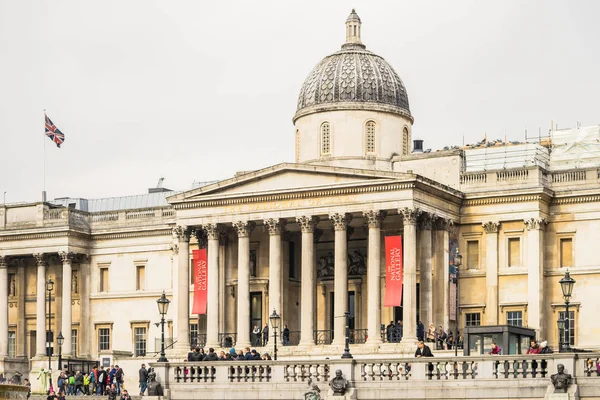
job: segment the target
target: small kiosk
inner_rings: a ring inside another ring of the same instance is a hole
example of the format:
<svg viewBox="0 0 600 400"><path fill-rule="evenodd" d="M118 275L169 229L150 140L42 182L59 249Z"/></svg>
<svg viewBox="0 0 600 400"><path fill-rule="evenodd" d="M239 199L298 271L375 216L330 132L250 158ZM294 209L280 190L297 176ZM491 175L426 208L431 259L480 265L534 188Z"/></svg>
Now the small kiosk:
<svg viewBox="0 0 600 400"><path fill-rule="evenodd" d="M496 325L494 326L486 326L466 327L464 330L464 356L488 354L491 350L492 343L496 343L502 350L502 354L525 354L530 346L530 341L535 338L535 329L509 325Z"/></svg>

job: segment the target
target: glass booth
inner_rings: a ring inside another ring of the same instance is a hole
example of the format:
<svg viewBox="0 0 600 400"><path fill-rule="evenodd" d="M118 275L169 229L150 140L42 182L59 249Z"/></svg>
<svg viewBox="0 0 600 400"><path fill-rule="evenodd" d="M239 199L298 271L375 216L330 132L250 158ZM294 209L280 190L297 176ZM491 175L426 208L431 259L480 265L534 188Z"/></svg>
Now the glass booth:
<svg viewBox="0 0 600 400"><path fill-rule="evenodd" d="M491 353L491 347L494 342L502 349L502 354L526 354L530 345L530 341L535 338L535 329L509 325L497 325L495 326L486 326L466 327L464 330L464 355L481 355Z"/></svg>

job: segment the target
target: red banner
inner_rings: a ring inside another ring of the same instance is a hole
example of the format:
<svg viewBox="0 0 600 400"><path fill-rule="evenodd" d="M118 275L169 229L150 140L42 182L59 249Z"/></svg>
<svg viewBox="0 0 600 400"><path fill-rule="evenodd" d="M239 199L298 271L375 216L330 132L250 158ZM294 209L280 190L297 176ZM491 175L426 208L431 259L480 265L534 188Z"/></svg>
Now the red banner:
<svg viewBox="0 0 600 400"><path fill-rule="evenodd" d="M197 250L193 250L194 282L194 298L192 310L192 314L206 314L207 305L207 253L206 249L201 249Z"/></svg>
<svg viewBox="0 0 600 400"><path fill-rule="evenodd" d="M402 240L402 236L386 236L385 239L386 263L386 288L384 302L384 306L400 306L402 298L403 272L403 261Z"/></svg>

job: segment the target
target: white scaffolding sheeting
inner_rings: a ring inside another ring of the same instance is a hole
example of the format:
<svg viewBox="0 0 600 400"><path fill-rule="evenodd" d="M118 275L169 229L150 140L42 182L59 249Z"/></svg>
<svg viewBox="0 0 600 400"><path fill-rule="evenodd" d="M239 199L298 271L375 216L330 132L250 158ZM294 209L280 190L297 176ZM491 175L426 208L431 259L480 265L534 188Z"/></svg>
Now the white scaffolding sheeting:
<svg viewBox="0 0 600 400"><path fill-rule="evenodd" d="M577 127L569 129L557 130L551 132L553 146L550 158L550 169L555 170L559 170L596 167L600 166L600 125L587 127Z"/></svg>
<svg viewBox="0 0 600 400"><path fill-rule="evenodd" d="M523 143L523 144L488 147L465 150L466 172L471 172L489 170L496 170L537 166L547 169L549 161L549 150L546 148L536 143Z"/></svg>

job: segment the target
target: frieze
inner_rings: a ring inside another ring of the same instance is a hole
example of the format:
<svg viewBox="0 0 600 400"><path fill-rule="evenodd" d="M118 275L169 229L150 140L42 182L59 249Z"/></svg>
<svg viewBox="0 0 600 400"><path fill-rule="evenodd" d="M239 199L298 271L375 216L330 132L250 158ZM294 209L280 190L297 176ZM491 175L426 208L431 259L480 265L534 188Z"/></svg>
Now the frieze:
<svg viewBox="0 0 600 400"><path fill-rule="evenodd" d="M539 201L543 200L543 196L539 195L526 195L522 196L495 197L488 198L474 199L468 199L464 201L463 206L474 206L496 204L516 203L521 202L526 202Z"/></svg>
<svg viewBox="0 0 600 400"><path fill-rule="evenodd" d="M89 240L90 236L89 234L72 231L61 231L59 232L45 232L26 234L17 234L2 236L0 236L0 242L7 241L32 240L47 239L53 238L70 237L79 238Z"/></svg>
<svg viewBox="0 0 600 400"><path fill-rule="evenodd" d="M578 197L573 197L557 198L553 199L551 204L553 205L572 204L583 203L596 202L600 202L600 196L576 196Z"/></svg>
<svg viewBox="0 0 600 400"><path fill-rule="evenodd" d="M127 232L111 234L105 234L93 235L93 240L101 240L122 239L142 237L159 236L165 236L172 235L172 229L161 229L159 230L143 231Z"/></svg>

